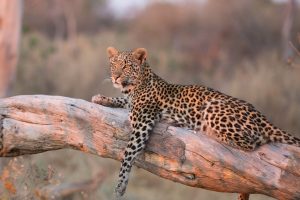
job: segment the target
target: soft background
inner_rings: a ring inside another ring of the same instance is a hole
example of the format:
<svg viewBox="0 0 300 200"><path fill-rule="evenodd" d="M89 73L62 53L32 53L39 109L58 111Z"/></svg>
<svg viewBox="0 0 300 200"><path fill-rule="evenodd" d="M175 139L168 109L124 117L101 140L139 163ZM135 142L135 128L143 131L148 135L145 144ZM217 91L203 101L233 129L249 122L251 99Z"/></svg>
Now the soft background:
<svg viewBox="0 0 300 200"><path fill-rule="evenodd" d="M109 96L121 95L107 79L109 75L108 61L106 55L106 48L112 45L124 51L142 46L148 50L148 61L155 72L168 81L183 84L202 84L251 102L275 124L293 134L300 136L300 54L298 50L300 46L300 14L297 6L290 32L290 51L287 58L283 47L282 30L287 11L287 1L255 0L164 1L80 0L24 0L23 29L17 75L12 91L13 95L28 94L38 94L59 95L90 100L92 95L99 93ZM120 163L109 159L105 159L71 150L62 150L35 155L12 158L2 173L9 177L16 190L0 185L0 199L37 199L35 190L46 185L85 180L95 176L101 168L107 175L104 183L95 191L78 193L65 199L111 199ZM161 200L202 199L219 200L236 198L236 194L225 194L189 187L160 178L134 166L126 195L127 199ZM271 199L260 195L255 195L250 199Z"/></svg>

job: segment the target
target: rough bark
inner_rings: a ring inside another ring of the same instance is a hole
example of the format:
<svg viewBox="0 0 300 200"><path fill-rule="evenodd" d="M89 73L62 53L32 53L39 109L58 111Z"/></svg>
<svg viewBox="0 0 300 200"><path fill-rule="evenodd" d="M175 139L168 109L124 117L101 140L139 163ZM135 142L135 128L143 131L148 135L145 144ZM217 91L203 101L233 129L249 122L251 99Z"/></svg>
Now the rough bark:
<svg viewBox="0 0 300 200"><path fill-rule="evenodd" d="M22 0L1 0L0 3L0 97L6 96L9 92L9 88L10 88L15 75L17 61L18 59L18 54L20 35L21 26L22 4Z"/></svg>
<svg viewBox="0 0 300 200"><path fill-rule="evenodd" d="M159 176L177 182L194 187L223 192L248 193L261 193L279 199L300 199L300 148L282 144L267 144L252 152L244 152L219 143L202 133L195 133L189 130L174 127L161 123L156 126L147 146L145 153L138 158L135 165ZM93 104L83 100L52 96L17 96L12 98L0 99L0 157L39 153L58 149L71 148L100 156L117 160L121 160L123 152L129 138L130 128L127 118L127 111L122 109L114 109Z"/></svg>

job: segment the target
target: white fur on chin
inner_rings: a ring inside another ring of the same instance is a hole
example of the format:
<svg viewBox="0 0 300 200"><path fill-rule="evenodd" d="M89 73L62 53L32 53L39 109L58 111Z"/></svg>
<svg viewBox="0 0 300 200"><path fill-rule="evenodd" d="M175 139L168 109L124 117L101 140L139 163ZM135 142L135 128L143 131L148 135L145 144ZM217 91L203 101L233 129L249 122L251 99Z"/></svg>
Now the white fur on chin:
<svg viewBox="0 0 300 200"><path fill-rule="evenodd" d="M121 84L115 83L113 83L113 85L115 88L122 89L123 88Z"/></svg>

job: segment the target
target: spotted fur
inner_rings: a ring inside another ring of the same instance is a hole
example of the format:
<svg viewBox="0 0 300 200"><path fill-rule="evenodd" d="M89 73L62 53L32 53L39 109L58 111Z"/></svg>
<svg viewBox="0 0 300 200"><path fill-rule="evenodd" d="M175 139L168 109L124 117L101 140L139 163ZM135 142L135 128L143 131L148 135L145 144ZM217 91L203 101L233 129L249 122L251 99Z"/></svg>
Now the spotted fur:
<svg viewBox="0 0 300 200"><path fill-rule="evenodd" d="M194 85L185 86L185 85L170 84L152 72L151 68L146 61L147 53L145 49L140 48L133 51L121 52L110 46L107 50L109 58L111 70L111 78L115 87L120 88L124 96L115 98L105 97L101 95L97 95L93 97L92 102L111 107L130 108L130 120L133 130L131 134L130 140L125 150L124 157L119 175L119 180L116 189L117 196L120 197L124 194L128 181L129 174L133 163L137 155L144 149L150 133L157 122L163 119L182 127L186 127L194 130L203 132L226 144L245 151L252 151L257 147L269 142L277 142L300 146L300 139L293 137L270 123L265 117L250 104L245 101L232 97L207 87ZM248 199L247 194L242 194L239 199Z"/></svg>
<svg viewBox="0 0 300 200"><path fill-rule="evenodd" d="M238 199L239 200L249 200L249 194L244 193L240 193L242 194L239 194Z"/></svg>

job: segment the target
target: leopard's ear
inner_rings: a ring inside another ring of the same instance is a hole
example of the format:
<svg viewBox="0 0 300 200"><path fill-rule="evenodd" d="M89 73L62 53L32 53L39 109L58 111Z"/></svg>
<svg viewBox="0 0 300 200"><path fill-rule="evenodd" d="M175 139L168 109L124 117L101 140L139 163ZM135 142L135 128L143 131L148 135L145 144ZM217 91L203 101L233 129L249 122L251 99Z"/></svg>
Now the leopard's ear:
<svg viewBox="0 0 300 200"><path fill-rule="evenodd" d="M144 48L137 48L137 49L133 51L133 56L140 61L140 64L143 64L146 59L147 55L147 50Z"/></svg>
<svg viewBox="0 0 300 200"><path fill-rule="evenodd" d="M107 50L108 57L110 58L118 54L119 53L117 49L113 47L108 47Z"/></svg>

